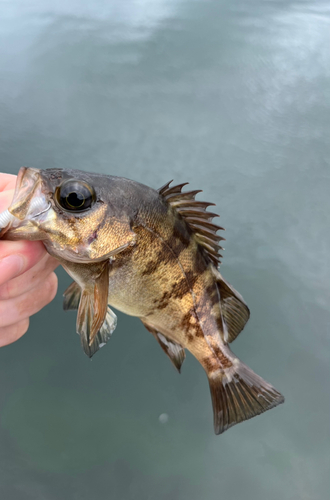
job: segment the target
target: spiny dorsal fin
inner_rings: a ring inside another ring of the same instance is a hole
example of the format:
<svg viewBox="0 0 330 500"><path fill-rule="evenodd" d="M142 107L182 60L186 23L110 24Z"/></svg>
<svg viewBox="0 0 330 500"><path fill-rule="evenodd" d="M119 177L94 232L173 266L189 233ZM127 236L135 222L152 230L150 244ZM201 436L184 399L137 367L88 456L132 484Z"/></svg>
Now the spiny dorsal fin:
<svg viewBox="0 0 330 500"><path fill-rule="evenodd" d="M203 190L198 190L182 192L182 188L189 183L185 183L171 187L170 184L174 181L170 181L158 190L159 194L183 217L190 228L194 233L199 244L200 244L208 258L216 267L220 264L220 257L219 250L224 249L217 243L221 240L225 239L215 233L222 228L209 220L219 215L206 211L208 207L215 204L207 202L196 201L195 196Z"/></svg>

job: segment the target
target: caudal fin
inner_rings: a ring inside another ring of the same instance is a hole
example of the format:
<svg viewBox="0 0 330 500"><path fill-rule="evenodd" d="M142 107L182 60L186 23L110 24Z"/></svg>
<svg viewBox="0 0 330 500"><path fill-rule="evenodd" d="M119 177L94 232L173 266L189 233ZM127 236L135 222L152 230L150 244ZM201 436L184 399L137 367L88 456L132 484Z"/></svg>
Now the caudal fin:
<svg viewBox="0 0 330 500"><path fill-rule="evenodd" d="M284 397L274 388L237 359L237 363L234 371L234 366L221 372L217 371L210 374L209 381L214 413L214 429L216 434L220 434L236 424L260 414L284 402Z"/></svg>

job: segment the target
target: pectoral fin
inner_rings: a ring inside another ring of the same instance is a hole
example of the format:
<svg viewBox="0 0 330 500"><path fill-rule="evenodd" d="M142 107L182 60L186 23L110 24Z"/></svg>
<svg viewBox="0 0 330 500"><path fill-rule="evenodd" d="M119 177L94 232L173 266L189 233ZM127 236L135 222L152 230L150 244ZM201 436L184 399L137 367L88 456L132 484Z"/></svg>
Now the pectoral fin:
<svg viewBox="0 0 330 500"><path fill-rule="evenodd" d="M73 277L76 282L72 283L64 293L64 309L66 310L78 308L77 321L76 328L81 340L84 351L90 357L101 347L105 344L110 337L116 326L117 319L115 315L108 307L109 277L110 261L106 261L90 264L81 264L62 261L61 262L66 271Z"/></svg>
<svg viewBox="0 0 330 500"><path fill-rule="evenodd" d="M77 332L88 339L89 346L91 346L97 333L104 322L107 310L108 301L109 279L109 261L106 261L106 263L102 263L102 266L98 275L94 277L94 282L83 288L79 304L77 319Z"/></svg>
<svg viewBox="0 0 330 500"><path fill-rule="evenodd" d="M63 295L64 299L63 304L63 308L65 311L68 310L77 310L79 306L79 303L81 295L81 288L75 281L71 283L71 284L65 291Z"/></svg>
<svg viewBox="0 0 330 500"><path fill-rule="evenodd" d="M143 320L141 320L144 325L149 332L153 334L165 353L167 354L170 359L172 363L180 374L182 364L185 358L185 351L183 347L179 344L170 340L164 335L148 324Z"/></svg>
<svg viewBox="0 0 330 500"><path fill-rule="evenodd" d="M90 309L90 304L87 304L87 310L84 310L85 315L80 317L82 321L78 328L78 320L77 323L77 332L80 336L83 349L87 356L91 357L101 348L107 343L116 327L117 323L117 318L114 312L113 312L108 305L105 319L99 330L91 341L90 323L89 319Z"/></svg>
<svg viewBox="0 0 330 500"><path fill-rule="evenodd" d="M86 354L91 358L95 353L95 352L105 345L110 338L117 325L117 318L114 312L113 312L108 305L105 319L100 329L97 333L91 345L89 345L90 339L90 332L88 318L88 310L84 318L86 322L85 327L81 329L81 332L77 332L81 337L82 346ZM75 282L73 282L64 293L63 310L74 310L78 309L81 296L81 287ZM86 308L90 308L88 304Z"/></svg>

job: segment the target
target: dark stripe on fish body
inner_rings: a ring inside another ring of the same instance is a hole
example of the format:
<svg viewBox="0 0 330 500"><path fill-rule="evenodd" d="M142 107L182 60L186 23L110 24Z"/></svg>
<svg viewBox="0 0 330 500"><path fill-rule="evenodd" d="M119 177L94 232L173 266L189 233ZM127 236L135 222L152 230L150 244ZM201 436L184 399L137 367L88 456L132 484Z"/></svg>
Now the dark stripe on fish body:
<svg viewBox="0 0 330 500"><path fill-rule="evenodd" d="M157 309L161 310L167 307L171 298L171 293L168 291L166 291L160 299L153 300L156 305Z"/></svg>
<svg viewBox="0 0 330 500"><path fill-rule="evenodd" d="M222 351L218 346L214 346L213 349L214 352L221 364L221 367L225 369L228 368L229 368L232 366L232 362L224 355Z"/></svg>
<svg viewBox="0 0 330 500"><path fill-rule="evenodd" d="M218 292L216 286L216 284L212 284L208 286L207 286L205 290L206 295L212 306L219 304L219 297Z"/></svg>
<svg viewBox="0 0 330 500"><path fill-rule="evenodd" d="M176 260L180 256L181 252L185 250L188 246L179 239L172 237L162 243L161 248L153 258L148 261L145 267L141 273L142 276L150 275L154 273L159 265L167 264Z"/></svg>
<svg viewBox="0 0 330 500"><path fill-rule="evenodd" d="M169 249L172 250L168 253L171 253L172 257L170 257L170 261L174 258L178 258L183 251L189 246L190 240L188 240L188 243L184 243L179 239L173 237L175 236L171 236L168 240L165 240L165 246L168 252Z"/></svg>
<svg viewBox="0 0 330 500"><path fill-rule="evenodd" d="M159 265L159 262L154 260L150 260L145 267L141 273L142 276L145 276L153 274L157 269Z"/></svg>
<svg viewBox="0 0 330 500"><path fill-rule="evenodd" d="M160 299L154 301L158 309L164 309L169 303L171 299L181 299L187 294L191 293L191 286L193 286L185 276L181 280L173 284L170 291L165 291Z"/></svg>
<svg viewBox="0 0 330 500"><path fill-rule="evenodd" d="M190 242L191 236L186 226L183 221L176 218L173 229L173 237L179 240L183 245L188 246Z"/></svg>
<svg viewBox="0 0 330 500"><path fill-rule="evenodd" d="M174 299L178 298L180 299L182 298L189 293L191 293L191 287L193 286L189 281L187 277L185 276L178 282L172 285L172 287L171 294Z"/></svg>
<svg viewBox="0 0 330 500"><path fill-rule="evenodd" d="M183 315L181 319L180 326L184 331L186 333L188 332L191 325L190 319L192 315L192 311L190 309L188 312ZM194 315L194 310L193 313ZM197 322L197 317L196 320Z"/></svg>
<svg viewBox="0 0 330 500"><path fill-rule="evenodd" d="M219 310L218 315L217 313L215 320L216 318L216 323L219 330L219 331L224 333L224 329L223 318L221 312L221 310Z"/></svg>
<svg viewBox="0 0 330 500"><path fill-rule="evenodd" d="M210 373L214 372L219 370L219 363L216 357L211 355L211 356L204 357L202 362L206 368L207 372Z"/></svg>
<svg viewBox="0 0 330 500"><path fill-rule="evenodd" d="M196 274L202 274L205 270L207 268L207 264L204 256L202 252L201 251L199 246L197 246L197 251L193 252L195 253L193 265L193 269Z"/></svg>
<svg viewBox="0 0 330 500"><path fill-rule="evenodd" d="M182 318L181 317L180 327L184 332L187 335L188 341L193 341L195 337L199 337L204 338L204 334L197 317L194 308L193 308L188 311L188 312L184 314ZM194 322L190 322L192 318L194 318Z"/></svg>
<svg viewBox="0 0 330 500"><path fill-rule="evenodd" d="M185 274L187 282L188 282L190 287L193 288L193 287L198 279L200 277L192 270L188 270Z"/></svg>

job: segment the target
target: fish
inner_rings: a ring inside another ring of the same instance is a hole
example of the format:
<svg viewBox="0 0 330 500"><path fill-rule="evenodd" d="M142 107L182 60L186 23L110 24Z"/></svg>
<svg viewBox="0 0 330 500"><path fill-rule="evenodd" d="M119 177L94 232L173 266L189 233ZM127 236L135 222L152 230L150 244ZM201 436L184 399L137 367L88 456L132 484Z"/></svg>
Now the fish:
<svg viewBox="0 0 330 500"><path fill-rule="evenodd" d="M215 204L196 200L196 196L201 190L183 191L188 182L174 185L172 180L157 190L125 178L70 169L39 169L22 167L18 174L13 200L6 213L0 214L0 238L10 240L41 240L49 254L56 258L74 281L64 293L64 310L77 310L76 330L80 337L84 352L91 357L108 342L117 324L117 318L112 308L139 318L180 373L187 349L199 362L207 374L213 407L214 432L220 434L235 425L262 413L284 402L282 394L255 373L232 352L230 345L243 329L249 318L250 311L242 296L225 279L219 271L221 243L224 238L217 233L224 229L213 222L216 214L207 209Z"/></svg>

